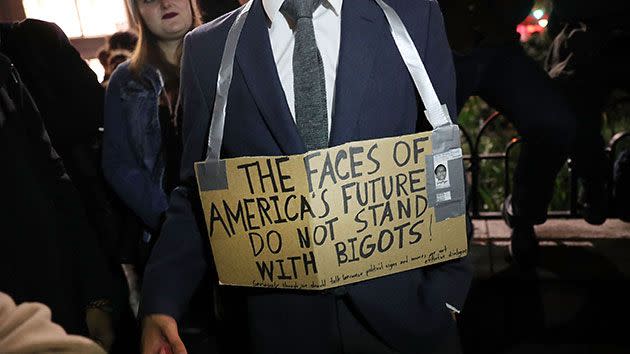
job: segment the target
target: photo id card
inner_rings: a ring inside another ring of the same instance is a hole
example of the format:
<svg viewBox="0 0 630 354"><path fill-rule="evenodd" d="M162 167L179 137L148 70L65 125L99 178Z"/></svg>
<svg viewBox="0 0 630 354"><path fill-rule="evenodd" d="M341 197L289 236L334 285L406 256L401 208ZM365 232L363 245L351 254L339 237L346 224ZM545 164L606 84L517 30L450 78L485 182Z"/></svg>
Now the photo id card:
<svg viewBox="0 0 630 354"><path fill-rule="evenodd" d="M451 186L450 181L450 172L448 166L448 162L452 160L461 159L462 157L462 152L461 148L456 148L458 149L453 149L440 154L433 155L434 163L434 174L435 186L436 190L441 189L449 188Z"/></svg>

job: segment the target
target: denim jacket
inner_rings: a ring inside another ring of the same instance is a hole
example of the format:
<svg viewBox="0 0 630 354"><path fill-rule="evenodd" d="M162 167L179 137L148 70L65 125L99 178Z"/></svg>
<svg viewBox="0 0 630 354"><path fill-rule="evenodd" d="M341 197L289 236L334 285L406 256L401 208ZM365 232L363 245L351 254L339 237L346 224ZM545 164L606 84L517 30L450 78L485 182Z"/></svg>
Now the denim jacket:
<svg viewBox="0 0 630 354"><path fill-rule="evenodd" d="M168 205L168 198L163 187L165 164L162 154L162 136L159 115L159 98L164 86L160 72L150 67L145 68L138 79L131 74L128 61L118 66L111 76L106 94L105 107L102 165L105 177L119 196L132 211L143 220L146 227L152 234L159 231L161 219ZM144 238L147 242L147 231Z"/></svg>

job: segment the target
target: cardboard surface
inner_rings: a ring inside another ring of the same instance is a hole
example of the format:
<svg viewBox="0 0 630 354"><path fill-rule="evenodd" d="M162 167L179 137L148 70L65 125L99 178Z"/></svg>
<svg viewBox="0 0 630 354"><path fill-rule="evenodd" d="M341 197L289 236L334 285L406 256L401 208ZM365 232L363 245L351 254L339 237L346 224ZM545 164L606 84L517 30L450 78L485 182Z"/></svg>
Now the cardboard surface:
<svg viewBox="0 0 630 354"><path fill-rule="evenodd" d="M432 157L431 131L400 137L356 142L300 155L276 157L246 157L223 160L219 163L198 162L195 166L207 227L220 282L227 285L312 290L326 289L413 269L465 256L467 247L464 213L437 222L434 205L438 208L442 202L463 204L463 177L452 172L461 170L448 167L461 165L461 151L442 152L434 158L440 169L425 169L427 157ZM436 195L427 195L427 179L436 184Z"/></svg>

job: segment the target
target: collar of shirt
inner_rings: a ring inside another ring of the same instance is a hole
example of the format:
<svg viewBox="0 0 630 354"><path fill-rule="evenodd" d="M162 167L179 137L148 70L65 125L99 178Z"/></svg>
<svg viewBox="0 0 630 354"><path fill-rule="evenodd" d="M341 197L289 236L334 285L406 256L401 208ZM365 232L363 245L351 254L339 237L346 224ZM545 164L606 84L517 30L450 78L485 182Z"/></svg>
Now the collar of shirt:
<svg viewBox="0 0 630 354"><path fill-rule="evenodd" d="M279 12L284 0L261 0L268 19L270 24L273 22L276 16ZM333 11L335 15L339 16L341 9L343 0L322 0L322 5L327 8Z"/></svg>

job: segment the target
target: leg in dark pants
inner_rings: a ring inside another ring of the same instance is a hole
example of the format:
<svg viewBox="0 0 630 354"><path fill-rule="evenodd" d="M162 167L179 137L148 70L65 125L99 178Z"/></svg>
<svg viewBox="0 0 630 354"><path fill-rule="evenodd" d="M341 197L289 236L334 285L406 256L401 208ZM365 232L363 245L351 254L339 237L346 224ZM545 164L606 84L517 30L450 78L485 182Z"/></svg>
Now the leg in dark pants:
<svg viewBox="0 0 630 354"><path fill-rule="evenodd" d="M576 171L582 182L583 188L581 198L582 212L586 221L593 224L601 224L606 220L608 203L607 197L608 193L607 185L610 175L610 166L605 153L605 143L601 134L602 122L602 113L613 88L630 89L630 69L627 62L630 57L630 31L626 25L610 23L606 26L583 23L568 23L556 37L550 49L546 64L550 75L559 85L569 101L577 119L577 141L572 156L575 162Z"/></svg>
<svg viewBox="0 0 630 354"><path fill-rule="evenodd" d="M565 162L575 137L575 120L563 96L555 89L551 80L543 70L530 58L526 55L520 46L515 45L501 48L488 66L486 72L479 84L479 95L491 105L504 114L515 126L524 141L514 175L514 184L512 202L514 213L527 222L533 224L543 223L546 219L548 205L552 197L554 182L557 174Z"/></svg>
<svg viewBox="0 0 630 354"><path fill-rule="evenodd" d="M555 90L552 82L545 72L530 58L524 52L519 44L510 44L501 47L476 49L468 56L455 56L455 64L458 77L458 108L462 107L470 95L478 95L512 122L523 139L523 144L514 176L513 193L511 200L511 207L516 225L515 231L531 234L528 238L534 237L532 225L542 223L546 220L548 205L553 194L553 188L556 176L564 163L573 143L575 134L575 122L572 114L562 95Z"/></svg>
<svg viewBox="0 0 630 354"><path fill-rule="evenodd" d="M605 142L601 134L602 122L601 115L610 92L600 79L588 80L576 79L561 79L557 81L562 87L576 114L577 120L577 140L572 155L576 172L581 182L581 189L579 199L582 215L588 223L598 225L605 222L608 211L608 181L610 177L610 167L605 150Z"/></svg>

